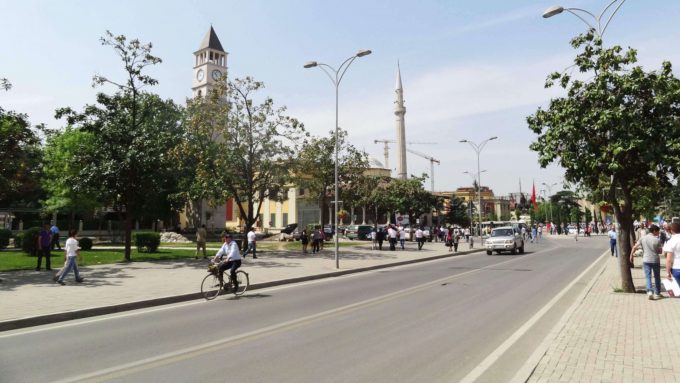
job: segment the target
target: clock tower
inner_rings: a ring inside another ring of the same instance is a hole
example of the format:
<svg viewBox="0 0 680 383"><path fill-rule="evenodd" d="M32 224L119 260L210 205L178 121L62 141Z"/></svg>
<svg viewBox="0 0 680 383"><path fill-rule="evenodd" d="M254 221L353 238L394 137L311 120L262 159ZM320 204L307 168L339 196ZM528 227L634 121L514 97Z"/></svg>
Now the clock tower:
<svg viewBox="0 0 680 383"><path fill-rule="evenodd" d="M203 97L208 94L214 84L221 80L226 82L227 68L227 53L223 48L212 26L205 36L198 50L194 52L195 60L193 71L192 91L193 97Z"/></svg>

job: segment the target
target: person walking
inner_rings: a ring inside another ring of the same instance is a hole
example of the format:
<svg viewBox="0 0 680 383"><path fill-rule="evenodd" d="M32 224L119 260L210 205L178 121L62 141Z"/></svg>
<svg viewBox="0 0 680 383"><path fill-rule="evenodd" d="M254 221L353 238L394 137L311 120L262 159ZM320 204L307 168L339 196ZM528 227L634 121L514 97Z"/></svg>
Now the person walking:
<svg viewBox="0 0 680 383"><path fill-rule="evenodd" d="M424 237L423 230L419 227L418 227L415 233L415 235L419 252L422 248L424 243Z"/></svg>
<svg viewBox="0 0 680 383"><path fill-rule="evenodd" d="M41 268L42 258L45 257L45 262L46 270L51 270L51 254L50 252L52 244L52 236L49 225L45 223L42 230L39 233L37 240L37 250L38 254L37 265L35 269L36 271L40 271Z"/></svg>
<svg viewBox="0 0 680 383"><path fill-rule="evenodd" d="M378 250L382 250L383 241L385 240L385 236L386 234L384 230L384 228L379 228L376 234L376 239L378 246Z"/></svg>
<svg viewBox="0 0 680 383"><path fill-rule="evenodd" d="M668 280L675 279L679 285L680 283L680 222L674 222L670 224L671 236L669 240L663 245L663 252L666 258L666 267Z"/></svg>
<svg viewBox="0 0 680 383"><path fill-rule="evenodd" d="M54 250L56 246L57 250L61 250L62 249L60 245L59 238L59 233L60 231L56 224L56 223L52 225L50 229L52 236L51 249Z"/></svg>
<svg viewBox="0 0 680 383"><path fill-rule="evenodd" d="M398 233L396 229L391 225L390 225L387 232L390 247L390 251L395 251L396 249L396 245Z"/></svg>
<svg viewBox="0 0 680 383"><path fill-rule="evenodd" d="M649 229L649 233L640 238L633 247L629 256L632 265L635 252L641 248L643 252L643 268L645 276L648 299L653 300L659 299L662 297L660 293L661 282L660 277L660 254L662 246L659 236L660 228L656 225L651 225ZM654 278L654 285L652 285L651 276L653 272Z"/></svg>
<svg viewBox="0 0 680 383"><path fill-rule="evenodd" d="M257 259L256 250L256 227L252 226L250 231L247 234L247 248L245 252L243 253L243 257L246 257L248 253L252 252L253 256L253 259Z"/></svg>
<svg viewBox="0 0 680 383"><path fill-rule="evenodd" d="M309 237L305 228L301 233L300 238L302 245L303 254L304 254L308 253L308 249L307 251L309 241Z"/></svg>
<svg viewBox="0 0 680 383"><path fill-rule="evenodd" d="M372 244L372 250L376 250L377 246L377 231L375 227L373 227L371 231L370 236Z"/></svg>
<svg viewBox="0 0 680 383"><path fill-rule="evenodd" d="M77 235L79 231L72 229L69 233L69 237L66 241L64 248L64 255L65 265L56 282L61 285L65 285L64 279L72 269L75 275L75 279L77 283L82 283L85 279L80 277L77 264L77 260L83 261L78 244Z"/></svg>
<svg viewBox="0 0 680 383"><path fill-rule="evenodd" d="M458 252L458 248L460 237L457 231L453 232L452 241L454 252Z"/></svg>
<svg viewBox="0 0 680 383"><path fill-rule="evenodd" d="M400 226L399 229L399 239L402 251L403 250L405 250L405 246L406 234L405 230L403 226Z"/></svg>
<svg viewBox="0 0 680 383"><path fill-rule="evenodd" d="M196 250L195 259L198 259L199 253L202 248L203 254L203 258L205 259L207 258L206 251L206 243L207 233L206 229L205 224L203 224L197 229L196 236L197 246Z"/></svg>
<svg viewBox="0 0 680 383"><path fill-rule="evenodd" d="M608 235L610 239L610 244L611 256L615 256L618 257L617 244L618 235L617 233L614 225L612 225L608 233Z"/></svg>

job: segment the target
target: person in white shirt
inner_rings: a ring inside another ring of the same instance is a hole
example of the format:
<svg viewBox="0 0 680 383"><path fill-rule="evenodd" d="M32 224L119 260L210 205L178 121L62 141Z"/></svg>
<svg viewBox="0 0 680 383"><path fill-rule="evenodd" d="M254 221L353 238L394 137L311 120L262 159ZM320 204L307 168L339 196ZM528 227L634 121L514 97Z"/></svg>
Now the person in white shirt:
<svg viewBox="0 0 680 383"><path fill-rule="evenodd" d="M663 246L663 252L666 258L666 267L668 280L672 280L673 277L680 285L680 222L672 222L670 228L672 235L668 241Z"/></svg>
<svg viewBox="0 0 680 383"><path fill-rule="evenodd" d="M76 237L78 232L77 230L71 230L69 233L69 237L66 242L64 247L65 251L64 257L65 263L64 269L61 271L59 276L56 282L61 285L65 285L64 279L69 272L73 269L77 283L82 283L85 279L80 277L76 261L78 257L78 259L82 260Z"/></svg>
<svg viewBox="0 0 680 383"><path fill-rule="evenodd" d="M611 256L615 256L618 257L617 244L618 235L615 229L616 228L613 224L608 234L610 240Z"/></svg>
<svg viewBox="0 0 680 383"><path fill-rule="evenodd" d="M398 233L396 229L391 225L390 225L387 232L391 251L395 251L396 250L396 246Z"/></svg>
<svg viewBox="0 0 680 383"><path fill-rule="evenodd" d="M415 233L415 237L418 245L418 250L421 250L423 246L424 242L424 236L423 231L419 226Z"/></svg>
<svg viewBox="0 0 680 383"><path fill-rule="evenodd" d="M247 234L247 238L248 246L246 250L243 254L244 258L248 253L252 251L253 257L255 259L257 259L256 252L256 227L253 226L249 232Z"/></svg>
<svg viewBox="0 0 680 383"><path fill-rule="evenodd" d="M238 289L236 274L236 271L241 265L242 258L241 258L237 244L233 240L231 234L227 233L222 235L224 243L218 251L213 259L213 263L219 264L219 269L218 276L221 283L224 283L222 274L225 270L230 269L231 278L234 284L234 289Z"/></svg>
<svg viewBox="0 0 680 383"><path fill-rule="evenodd" d="M403 250L405 250L405 246L406 234L405 230L403 226L400 226L399 229L399 239L402 251Z"/></svg>

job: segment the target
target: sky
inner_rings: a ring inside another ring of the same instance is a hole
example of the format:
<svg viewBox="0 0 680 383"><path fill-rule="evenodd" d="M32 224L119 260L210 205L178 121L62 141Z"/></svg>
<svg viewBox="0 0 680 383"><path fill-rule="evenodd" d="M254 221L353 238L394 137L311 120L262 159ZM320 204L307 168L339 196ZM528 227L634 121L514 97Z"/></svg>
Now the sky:
<svg viewBox="0 0 680 383"><path fill-rule="evenodd" d="M354 61L339 86L339 127L348 131L350 143L384 164L383 145L373 140L397 140L394 108L397 62L400 66L406 110L406 137L409 148L441 161L434 165L434 191L449 191L472 184L472 177L464 172L477 173L477 155L463 139L478 143L495 135L480 154L481 183L501 195L529 190L533 181L539 194L543 183L561 185L563 172L556 164L542 170L529 146L537 136L527 128L526 117L561 94L559 90L543 88L547 74L571 66L575 53L568 40L587 29L584 23L568 12L544 20L542 13L552 5L586 9L598 16L609 1L570 0L559 5L552 0L425 0L421 1L353 0L275 0L223 1L201 0L97 1L0 0L0 78L7 78L14 87L8 92L0 91L0 107L27 114L32 124L45 123L49 128L62 129L65 121L54 120L54 110L69 105L77 110L94 102L96 93L113 89L91 87L94 74L123 79L123 67L110 47L103 47L98 40L107 31L153 43L153 53L164 61L147 72L160 83L149 90L182 104L191 96L194 54L212 24L228 56L229 78L251 76L267 85L261 95L272 96L277 106L287 106L287 114L302 121L310 134L328 137L335 123L335 88L320 69L303 69L303 63L313 60L336 67L360 49L371 49L373 53ZM627 0L614 17L604 36L605 44L637 48L640 64L649 70L657 70L665 59L680 66L680 23L680 1L658 0ZM430 160L408 153L407 172L415 175L430 174ZM391 143L388 163L396 176L397 151Z"/></svg>

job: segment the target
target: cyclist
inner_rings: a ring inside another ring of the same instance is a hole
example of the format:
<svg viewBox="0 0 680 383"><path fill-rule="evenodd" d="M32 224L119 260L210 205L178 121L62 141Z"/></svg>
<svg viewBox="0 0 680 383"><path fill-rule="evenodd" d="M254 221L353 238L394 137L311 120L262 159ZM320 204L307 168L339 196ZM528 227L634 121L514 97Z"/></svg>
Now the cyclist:
<svg viewBox="0 0 680 383"><path fill-rule="evenodd" d="M241 258L238 246L235 241L233 241L231 234L225 233L223 236L223 244L213 259L213 262L219 265L218 277L222 285L224 283L222 274L225 270L230 269L231 278L234 284L234 289L238 289L238 284L236 276L236 271L241 265Z"/></svg>

